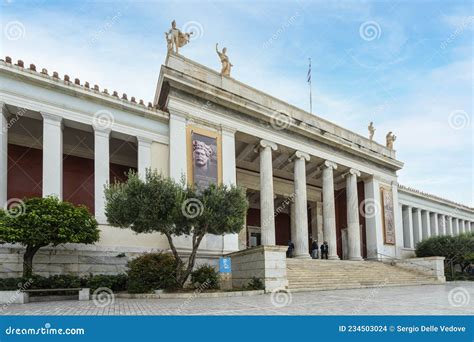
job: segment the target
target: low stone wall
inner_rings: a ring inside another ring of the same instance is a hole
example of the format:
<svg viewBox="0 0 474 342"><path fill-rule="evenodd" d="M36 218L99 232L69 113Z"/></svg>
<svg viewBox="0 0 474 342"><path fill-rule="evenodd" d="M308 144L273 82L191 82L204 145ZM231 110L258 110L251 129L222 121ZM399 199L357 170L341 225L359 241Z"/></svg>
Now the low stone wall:
<svg viewBox="0 0 474 342"><path fill-rule="evenodd" d="M243 288L255 277L261 280L265 287L265 291L268 292L278 289L287 289L288 285L286 263L286 246L257 246L248 249L228 254L231 259L232 269L232 285L236 288Z"/></svg>
<svg viewBox="0 0 474 342"><path fill-rule="evenodd" d="M398 260L394 261L395 265L399 267L403 268L423 274L429 276L434 277L440 281L446 281L444 270L444 257L425 257L421 258L413 258Z"/></svg>
<svg viewBox="0 0 474 342"><path fill-rule="evenodd" d="M92 274L117 274L126 272L128 261L147 252L157 252L160 250L147 248L129 247L115 247L92 245L69 244L62 246L41 248L35 256L33 262L33 271L35 275L48 276L59 274L71 274L81 276ZM19 277L22 275L23 263L23 256L25 249L16 245L6 244L0 246L0 278ZM204 251L199 251L196 262L196 266L203 264L209 264L215 267L218 265L219 252L211 253ZM184 258L188 254L184 251L180 251Z"/></svg>

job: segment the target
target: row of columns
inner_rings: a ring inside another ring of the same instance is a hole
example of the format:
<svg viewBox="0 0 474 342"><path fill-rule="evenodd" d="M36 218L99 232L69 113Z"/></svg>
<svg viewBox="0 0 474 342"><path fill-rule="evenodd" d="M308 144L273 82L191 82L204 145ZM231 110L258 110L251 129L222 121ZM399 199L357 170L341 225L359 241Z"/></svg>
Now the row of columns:
<svg viewBox="0 0 474 342"><path fill-rule="evenodd" d="M432 236L445 235L456 235L467 232L474 232L474 222L453 217L453 216L441 214L427 210L407 205L402 205L402 215L404 243L404 247L409 248L414 248L417 243Z"/></svg>
<svg viewBox="0 0 474 342"><path fill-rule="evenodd" d="M61 199L63 196L63 122L62 117L48 113L40 112L43 119L43 141L42 192L43 197L53 195ZM110 149L109 144L111 129L109 128L97 127L93 125L94 131L94 185L95 189L94 194L95 215L99 223L106 223L105 212L105 208L104 185L109 182L110 169L109 165L110 161ZM1 177L0 186L0 202L3 207L7 200L8 149L8 122L2 105L2 113L1 117L2 125L2 135L0 141L0 149L1 153L0 166ZM146 138L138 137L138 173L142 178L145 174L145 169L151 167L151 145L152 141Z"/></svg>
<svg viewBox="0 0 474 342"><path fill-rule="evenodd" d="M294 204L292 208L292 240L295 245L294 256L298 258L309 258L307 203L306 178L306 163L311 159L308 154L297 150L291 158L294 162ZM260 158L260 188L261 232L261 239L262 245L275 245L275 230L274 207L272 152L277 150L277 144L262 139L259 144ZM323 165L322 177L323 199L323 235L329 246L328 259L339 259L337 249L334 186L334 171L338 166L332 161L325 161ZM349 244L349 260L361 260L359 212L357 189L357 178L361 173L352 168L346 175L348 236Z"/></svg>

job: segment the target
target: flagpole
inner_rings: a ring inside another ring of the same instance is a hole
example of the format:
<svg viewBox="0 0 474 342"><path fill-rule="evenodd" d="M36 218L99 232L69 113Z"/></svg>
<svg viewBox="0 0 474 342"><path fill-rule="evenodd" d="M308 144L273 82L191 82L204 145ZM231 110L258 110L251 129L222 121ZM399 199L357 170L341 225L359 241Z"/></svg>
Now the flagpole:
<svg viewBox="0 0 474 342"><path fill-rule="evenodd" d="M308 76L309 84L310 102L310 112L312 115L312 86L311 64L311 58L309 58L309 71Z"/></svg>

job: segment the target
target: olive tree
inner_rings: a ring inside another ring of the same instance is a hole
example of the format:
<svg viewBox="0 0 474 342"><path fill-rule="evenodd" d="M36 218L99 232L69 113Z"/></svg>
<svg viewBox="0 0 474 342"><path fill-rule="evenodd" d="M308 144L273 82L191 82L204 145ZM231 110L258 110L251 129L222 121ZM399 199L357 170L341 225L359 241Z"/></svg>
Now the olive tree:
<svg viewBox="0 0 474 342"><path fill-rule="evenodd" d="M30 198L20 202L16 206L6 210L0 209L0 242L5 243L17 243L27 247L23 256L23 277L30 277L33 272L33 258L40 248L50 245L55 246L65 243L78 243L91 244L99 240L99 231L97 222L85 206L75 206L68 202L64 202L55 197L51 196L43 198Z"/></svg>
<svg viewBox="0 0 474 342"><path fill-rule="evenodd" d="M177 182L158 173L147 170L144 181L134 172L130 172L126 182L112 184L105 187L106 206L105 211L109 224L123 228L130 228L137 233L150 233L157 232L163 234L167 239L171 251L176 261L175 277L178 285L182 287L192 271L200 243L206 234L214 234L219 235L239 232L243 227L248 204L244 191L237 186L213 185L203 189L199 189L185 184L184 180ZM185 263L176 248L173 238L183 235L190 235L192 243L192 250Z"/></svg>

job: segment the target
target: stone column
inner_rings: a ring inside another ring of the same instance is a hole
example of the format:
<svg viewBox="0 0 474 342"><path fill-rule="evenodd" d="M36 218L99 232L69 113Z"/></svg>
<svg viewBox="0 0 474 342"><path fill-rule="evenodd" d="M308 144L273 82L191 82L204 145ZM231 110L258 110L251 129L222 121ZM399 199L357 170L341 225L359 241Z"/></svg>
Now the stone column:
<svg viewBox="0 0 474 342"><path fill-rule="evenodd" d="M459 220L457 218L453 218L453 230L452 235L454 236L459 234Z"/></svg>
<svg viewBox="0 0 474 342"><path fill-rule="evenodd" d="M446 226L447 230L446 234L451 236L454 235L453 232L453 218L450 216L446 216L447 224Z"/></svg>
<svg viewBox="0 0 474 342"><path fill-rule="evenodd" d="M337 254L337 241L336 232L335 211L334 189L333 174L333 170L337 169L337 165L330 161L324 161L322 176L323 188L323 232L325 241L327 241L329 250L328 258L332 260L337 260L340 258Z"/></svg>
<svg viewBox="0 0 474 342"><path fill-rule="evenodd" d="M109 183L109 162L110 164L109 157L110 156L109 147L110 129L105 129L94 127L94 184L95 190L94 194L95 198L95 217L99 223L104 224L107 222L105 215L105 206L104 185Z"/></svg>
<svg viewBox="0 0 474 342"><path fill-rule="evenodd" d="M262 245L275 245L275 229L274 206L273 177L272 162L272 151L277 150L277 145L271 141L261 140L260 143L260 204L261 226L261 241Z"/></svg>
<svg viewBox="0 0 474 342"><path fill-rule="evenodd" d="M440 214L438 217L438 234L441 235L446 235L446 215Z"/></svg>
<svg viewBox="0 0 474 342"><path fill-rule="evenodd" d="M235 130L225 127L227 128L222 127L222 172L223 184L228 185L236 185L236 161L235 136ZM239 234L224 234L223 237L223 250L227 253L239 250Z"/></svg>
<svg viewBox="0 0 474 342"><path fill-rule="evenodd" d="M362 260L361 253L360 234L359 211L359 207L357 187L357 177L360 176L360 172L354 169L350 169L346 176L346 190L347 212L348 238L349 260Z"/></svg>
<svg viewBox="0 0 474 342"><path fill-rule="evenodd" d="M4 103L0 103L1 108L2 112L0 115L1 125L0 150L0 186L0 208L3 208L6 204L7 200L8 166L8 122L7 117L6 106Z"/></svg>
<svg viewBox="0 0 474 342"><path fill-rule="evenodd" d="M317 240L320 246L323 241L324 241L323 228L323 206L322 202L317 202L316 206L317 224Z"/></svg>
<svg viewBox="0 0 474 342"><path fill-rule="evenodd" d="M425 210L423 210L422 215L422 239L425 239L430 237L430 215L429 211Z"/></svg>
<svg viewBox="0 0 474 342"><path fill-rule="evenodd" d="M43 120L43 164L42 171L43 175L42 192L43 197L53 195L62 200L63 190L63 133L62 118L59 116L46 113L41 113Z"/></svg>
<svg viewBox="0 0 474 342"><path fill-rule="evenodd" d="M413 220L414 234L414 243L415 245L423 239L422 232L422 220L421 209L415 207L414 212Z"/></svg>
<svg viewBox="0 0 474 342"><path fill-rule="evenodd" d="M179 182L184 174L184 176L187 181L187 160L186 137L186 117L170 112L169 127L169 173L170 177Z"/></svg>
<svg viewBox="0 0 474 342"><path fill-rule="evenodd" d="M434 212L430 214L430 226L431 228L430 233L431 231L431 236L436 236L439 234L438 221L438 214Z"/></svg>
<svg viewBox="0 0 474 342"><path fill-rule="evenodd" d="M410 206L403 206L402 209L403 222L404 242L404 246L407 248L414 248L413 232L413 228L412 207Z"/></svg>
<svg viewBox="0 0 474 342"><path fill-rule="evenodd" d="M152 140L150 139L145 138L141 137L137 137L138 145L138 172L139 176L143 181L145 178L146 174L146 170L151 168L151 148Z"/></svg>
<svg viewBox="0 0 474 342"><path fill-rule="evenodd" d="M295 245L295 258L310 258L308 242L308 227L307 204L306 175L306 162L310 160L310 156L304 152L298 151L293 155L294 163L294 178L295 208L295 224L296 228Z"/></svg>

